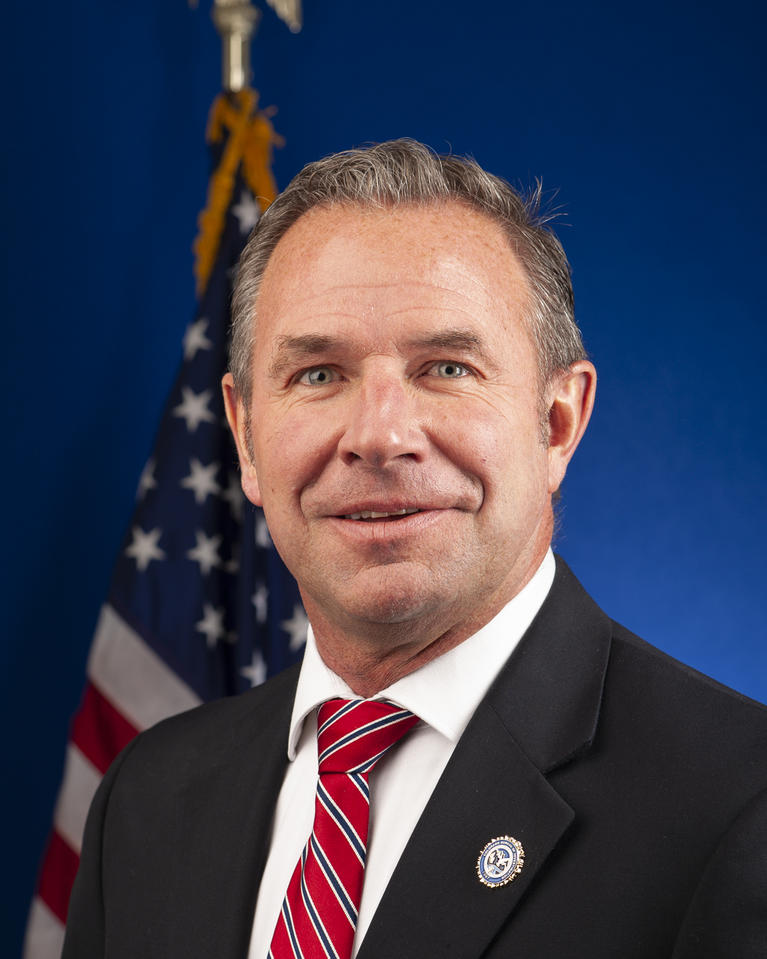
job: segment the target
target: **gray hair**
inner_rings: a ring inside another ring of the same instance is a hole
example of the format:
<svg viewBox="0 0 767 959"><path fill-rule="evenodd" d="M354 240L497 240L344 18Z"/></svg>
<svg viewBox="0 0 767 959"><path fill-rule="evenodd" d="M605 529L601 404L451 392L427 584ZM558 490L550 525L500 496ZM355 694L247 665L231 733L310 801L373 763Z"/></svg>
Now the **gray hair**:
<svg viewBox="0 0 767 959"><path fill-rule="evenodd" d="M520 194L504 180L483 170L473 159L438 154L416 140L400 139L332 155L306 166L263 214L241 255L233 297L230 366L237 394L247 403L251 387L250 373L258 292L269 258L283 235L303 214L316 207L336 205L357 205L380 208L458 202L469 206L501 225L528 276L532 295L527 321L537 349L540 383L544 387L554 374L587 357L575 322L570 267L562 246L541 211L541 183L527 197Z"/></svg>

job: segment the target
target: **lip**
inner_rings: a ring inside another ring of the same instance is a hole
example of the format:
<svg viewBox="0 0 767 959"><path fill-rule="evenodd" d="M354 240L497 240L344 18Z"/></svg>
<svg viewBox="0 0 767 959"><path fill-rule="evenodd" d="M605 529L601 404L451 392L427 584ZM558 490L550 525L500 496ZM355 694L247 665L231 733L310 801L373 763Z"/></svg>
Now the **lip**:
<svg viewBox="0 0 767 959"><path fill-rule="evenodd" d="M408 537L421 535L434 526L449 519L454 510L447 508L420 508L420 511L388 519L366 520L358 520L347 518L349 514L338 516L330 516L325 519L334 531L344 538L361 543L374 543L391 542ZM390 505L387 509L368 507L361 509L356 508L350 512L357 513L369 510L375 512L396 512ZM412 507L398 507L402 509Z"/></svg>
<svg viewBox="0 0 767 959"><path fill-rule="evenodd" d="M399 518L403 516L410 515L421 511L420 508L414 507L409 508L404 508L397 510L365 510L345 515L343 518L359 521L363 521L380 520L392 518Z"/></svg>
<svg viewBox="0 0 767 959"><path fill-rule="evenodd" d="M381 513L400 513L404 510L410 511L415 510L425 512L435 510L443 510L454 505L452 501L448 502L443 498L433 497L427 501L416 496L409 498L405 495L400 494L395 498L372 497L361 499L350 499L344 502L339 500L332 504L327 504L323 511L325 515L340 518L345 518L349 516L366 512Z"/></svg>
<svg viewBox="0 0 767 959"><path fill-rule="evenodd" d="M400 505L382 504L380 502L372 505L356 506L352 508L345 508L343 513L336 514L337 518L359 521L382 520L390 516L399 519L405 516L434 508L411 503ZM363 519L361 514L373 514L372 518L368 516Z"/></svg>

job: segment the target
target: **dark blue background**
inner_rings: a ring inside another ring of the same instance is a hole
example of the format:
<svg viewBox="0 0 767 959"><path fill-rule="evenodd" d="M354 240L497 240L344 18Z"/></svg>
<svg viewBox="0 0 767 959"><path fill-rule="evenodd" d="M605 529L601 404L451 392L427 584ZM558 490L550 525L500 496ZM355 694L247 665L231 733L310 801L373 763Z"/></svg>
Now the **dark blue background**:
<svg viewBox="0 0 767 959"><path fill-rule="evenodd" d="M442 150L473 153L488 168L516 182L541 177L563 213L558 229L573 262L578 317L601 376L595 418L566 482L560 550L607 611L664 649L754 697L767 701L762 544L767 533L764 353L765 99L763 10L755 3L541 3L306 0L304 32L294 37L267 9L254 47L255 83L286 141L274 164L281 185L310 158L366 141L410 134ZM219 44L208 15L211 0L192 11L180 0L74 0L13 7L6 20L2 70L4 109L3 406L7 415L3 448L4 556L0 702L5 715L4 863L0 939L16 955L61 772L68 719L77 705L91 634L132 505L135 486L180 356L180 339L194 306L191 246L206 187L205 121L219 84Z"/></svg>

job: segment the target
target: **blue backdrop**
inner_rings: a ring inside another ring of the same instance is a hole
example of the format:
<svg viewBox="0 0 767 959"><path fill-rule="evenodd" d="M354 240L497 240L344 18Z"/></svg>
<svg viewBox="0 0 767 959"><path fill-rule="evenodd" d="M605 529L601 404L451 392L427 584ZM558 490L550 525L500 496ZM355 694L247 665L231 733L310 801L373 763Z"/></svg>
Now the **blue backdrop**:
<svg viewBox="0 0 767 959"><path fill-rule="evenodd" d="M762 6L750 2L619 5L604 2L516 4L493 0L474 6L456 2L305 0L305 30L295 37L266 9L254 48L255 83L287 142L274 161L280 185L310 158L367 141L409 134L441 149L471 154L493 171L526 184L539 175L563 214L558 229L573 263L578 317L601 376L595 418L567 478L559 549L606 611L661 647L755 698L767 700L762 542L767 538L764 354L765 92ZM194 310L191 242L206 189L205 115L219 87L219 46L205 1L194 11L181 2L77 0L65 5L50 1L6 11L6 48L0 60L5 101L2 389L6 421L2 476L5 531L0 679L9 787L1 793L6 827L0 939L16 955L61 772L68 719L78 702L90 638L164 400L180 357L181 335Z"/></svg>

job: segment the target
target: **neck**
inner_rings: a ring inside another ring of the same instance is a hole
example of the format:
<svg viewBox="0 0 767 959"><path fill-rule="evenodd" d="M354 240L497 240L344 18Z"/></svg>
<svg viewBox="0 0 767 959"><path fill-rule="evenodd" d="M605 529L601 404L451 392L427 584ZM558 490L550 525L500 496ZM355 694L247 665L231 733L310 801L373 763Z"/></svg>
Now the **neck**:
<svg viewBox="0 0 767 959"><path fill-rule="evenodd" d="M330 618L305 595L304 602L313 630L318 651L324 663L360 697L369 698L454 648L474 634L494 618L506 604L526 586L540 565L540 561L532 566L525 577L512 592L503 591L479 610L474 610L468 615L460 615L461 611L441 609L434 615L396 623L341 623Z"/></svg>
<svg viewBox="0 0 767 959"><path fill-rule="evenodd" d="M412 672L458 645L472 633L446 632L427 642L412 641L413 629L412 624L407 631L410 641L403 641L395 646L391 645L392 637L389 631L387 646L371 645L367 642L361 643L358 636L352 644L347 637L339 640L339 636L315 629L315 638L318 651L325 664L346 682L355 694L363 698L370 698Z"/></svg>

